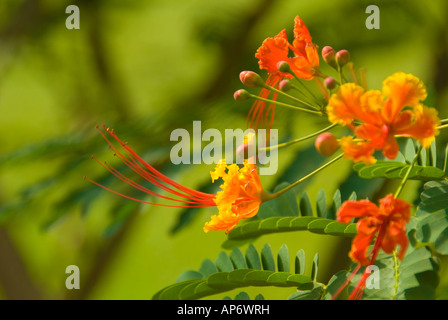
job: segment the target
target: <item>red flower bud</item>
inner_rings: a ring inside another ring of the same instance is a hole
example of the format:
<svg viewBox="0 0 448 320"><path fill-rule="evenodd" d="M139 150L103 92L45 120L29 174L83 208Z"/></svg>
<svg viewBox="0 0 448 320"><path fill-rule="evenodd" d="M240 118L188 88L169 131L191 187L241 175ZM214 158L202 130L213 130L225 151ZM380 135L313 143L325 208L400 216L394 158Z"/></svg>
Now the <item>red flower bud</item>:
<svg viewBox="0 0 448 320"><path fill-rule="evenodd" d="M324 61L329 65L334 68L337 68L337 66L335 58L336 53L334 49L333 48L329 46L325 46L322 50L322 56Z"/></svg>
<svg viewBox="0 0 448 320"><path fill-rule="evenodd" d="M234 99L239 102L242 102L247 100L250 99L250 93L243 89L238 89L234 94Z"/></svg>
<svg viewBox="0 0 448 320"><path fill-rule="evenodd" d="M315 146L318 152L322 155L326 157L330 156L336 152L339 147L338 142L336 138L333 134L326 132L327 133L323 133L316 138L315 142Z"/></svg>
<svg viewBox="0 0 448 320"><path fill-rule="evenodd" d="M279 89L284 92L286 92L290 90L291 89L291 85L289 80L285 79L279 82Z"/></svg>
<svg viewBox="0 0 448 320"><path fill-rule="evenodd" d="M331 77L327 77L326 79L325 77L324 83L325 87L330 90L334 89L337 85L337 83L335 79Z"/></svg>
<svg viewBox="0 0 448 320"><path fill-rule="evenodd" d="M239 78L240 76L240 81L245 85L249 87L259 87L263 85L265 83L264 82L260 76L256 73L251 71L244 71L240 73Z"/></svg>
<svg viewBox="0 0 448 320"><path fill-rule="evenodd" d="M335 58L336 56L336 61L340 68L341 67L342 67L350 61L350 53L346 50L341 50L337 52Z"/></svg>
<svg viewBox="0 0 448 320"><path fill-rule="evenodd" d="M277 68L279 72L286 73L291 73L292 71L287 61L281 61L277 63Z"/></svg>

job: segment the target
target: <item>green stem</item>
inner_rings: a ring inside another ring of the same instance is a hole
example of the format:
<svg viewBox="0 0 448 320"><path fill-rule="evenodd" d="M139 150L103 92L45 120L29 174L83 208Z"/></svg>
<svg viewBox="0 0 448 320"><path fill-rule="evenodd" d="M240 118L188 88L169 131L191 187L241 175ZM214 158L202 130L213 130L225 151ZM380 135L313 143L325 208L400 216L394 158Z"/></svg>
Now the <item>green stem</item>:
<svg viewBox="0 0 448 320"><path fill-rule="evenodd" d="M316 110L320 110L318 109L320 108L313 105L312 104L297 98L286 93L273 87L263 83L263 87L267 89L282 95L295 101L312 108Z"/></svg>
<svg viewBox="0 0 448 320"><path fill-rule="evenodd" d="M398 264L397 250L395 249L393 252L394 270L394 278L395 282L394 287L394 296L396 296L398 292L399 281L399 277Z"/></svg>
<svg viewBox="0 0 448 320"><path fill-rule="evenodd" d="M260 151L269 151L273 149L277 149L285 147L296 143L301 142L314 137L329 130L338 125L339 124L335 123L323 129L311 134L304 137L299 138L291 141L276 145L263 148L260 148Z"/></svg>
<svg viewBox="0 0 448 320"><path fill-rule="evenodd" d="M290 185L285 188L274 193L265 195L266 197L265 201L274 199L280 196L293 188L308 179L324 169L334 163L338 160L342 158L343 154L340 154L322 166Z"/></svg>
<svg viewBox="0 0 448 320"><path fill-rule="evenodd" d="M322 113L320 112L302 108L277 101L272 100L256 96L256 95L249 94L250 97L254 99L260 100L266 102L271 103L293 109L298 110L305 112L322 116Z"/></svg>
<svg viewBox="0 0 448 320"><path fill-rule="evenodd" d="M448 124L444 124L446 125L442 125L438 127L436 128L438 129L440 129L438 130L448 128Z"/></svg>
<svg viewBox="0 0 448 320"><path fill-rule="evenodd" d="M404 186L407 181L410 174L410 172L411 172L422 149L422 148L420 145L411 164L406 173L397 190L395 194L394 193L394 198L398 198L403 189Z"/></svg>
<svg viewBox="0 0 448 320"><path fill-rule="evenodd" d="M339 79L341 86L343 83L342 73L342 69L338 64L338 68L337 72L338 70Z"/></svg>

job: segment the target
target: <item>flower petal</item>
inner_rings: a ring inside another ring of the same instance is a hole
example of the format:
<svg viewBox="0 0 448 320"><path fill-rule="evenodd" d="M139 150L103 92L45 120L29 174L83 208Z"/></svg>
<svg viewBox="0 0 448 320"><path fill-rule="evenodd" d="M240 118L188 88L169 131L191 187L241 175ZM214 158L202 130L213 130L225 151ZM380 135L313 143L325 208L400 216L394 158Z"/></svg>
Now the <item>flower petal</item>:
<svg viewBox="0 0 448 320"><path fill-rule="evenodd" d="M337 221L344 223L348 223L354 218L364 217L369 216L373 217L379 215L379 208L375 204L368 200L362 200L358 201L348 200L343 203L337 213Z"/></svg>
<svg viewBox="0 0 448 320"><path fill-rule="evenodd" d="M386 120L387 121L391 122L404 107L408 106L412 107L426 99L427 95L426 89L423 83L416 77L411 74L406 74L401 71L390 76L384 80L382 90L383 94L391 100L391 103L386 104L383 110L383 115Z"/></svg>
<svg viewBox="0 0 448 320"><path fill-rule="evenodd" d="M260 69L265 69L271 74L278 73L277 64L281 61L288 61L289 45L287 37L286 30L282 30L279 34L272 38L271 37L264 40L261 46L257 51L255 55L256 58L259 59L259 65ZM284 76L288 76L285 73Z"/></svg>
<svg viewBox="0 0 448 320"><path fill-rule="evenodd" d="M408 135L413 138L418 140L422 145L425 148L429 147L431 143L439 132L437 128L440 124L437 111L436 109L427 107L421 104L419 104L414 107L412 111L405 111L408 118L413 117L412 121L407 123L401 119L405 116L399 118L394 125L394 133Z"/></svg>
<svg viewBox="0 0 448 320"><path fill-rule="evenodd" d="M344 157L347 159L351 159L355 162L362 162L368 165L375 164L376 160L373 156L375 149L375 145L371 142L366 141L358 142L354 142L352 136L349 136L340 138L340 143L341 149L344 153Z"/></svg>

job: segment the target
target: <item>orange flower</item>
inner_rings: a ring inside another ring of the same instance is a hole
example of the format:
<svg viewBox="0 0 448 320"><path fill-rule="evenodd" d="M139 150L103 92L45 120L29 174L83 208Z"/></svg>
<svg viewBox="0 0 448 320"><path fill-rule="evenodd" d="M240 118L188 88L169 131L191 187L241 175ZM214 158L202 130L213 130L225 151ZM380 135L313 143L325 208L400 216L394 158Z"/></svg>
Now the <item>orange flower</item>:
<svg viewBox="0 0 448 320"><path fill-rule="evenodd" d="M294 38L292 46L288 41L287 34L285 29L274 37L265 39L254 56L259 60L259 65L260 69L267 70L268 74L266 82L269 86L278 88L279 81L283 78L292 78L292 74L280 72L277 66L279 62L285 61L289 63L291 69L298 78L310 80L318 73L319 59L317 47L312 41L309 31L301 18L297 16L294 21ZM274 116L275 105L271 104L266 111L265 101L256 101L249 112L248 119L248 126L256 130L260 124L271 129ZM260 91L259 96L266 99L270 92L268 89L264 88ZM277 99L277 94L274 94L273 100ZM293 56L288 57L291 49Z"/></svg>
<svg viewBox="0 0 448 320"><path fill-rule="evenodd" d="M382 150L383 155L390 159L394 159L398 155L399 147L394 135L402 135L411 137L419 141L424 148L429 147L438 132L437 127L440 123L435 109L422 105L421 101L425 100L427 95L424 84L416 77L410 74L399 72L387 78L383 83L382 91L374 90L367 91L355 84L349 83L341 85L337 92L331 96L327 108L329 119L332 123L337 123L349 127L361 141L356 141L351 137L346 137L340 140L341 148L347 158L351 158L355 162L362 162L373 165L376 161L372 154L377 150Z"/></svg>
<svg viewBox="0 0 448 320"><path fill-rule="evenodd" d="M292 70L298 78L309 80L313 78L317 73L319 65L319 59L317 47L312 41L309 31L301 18L297 16L294 21L294 38L292 46L288 41L286 30L283 30L273 38L268 38L264 40L261 46L257 51L255 56L259 61L260 69L266 69L270 75L276 75L281 78L292 78L291 74L278 72L277 65L280 62L285 61L289 63ZM294 56L289 58L289 49L293 52Z"/></svg>
<svg viewBox="0 0 448 320"><path fill-rule="evenodd" d="M408 246L408 239L406 235L406 229L405 224L410 220L410 204L405 201L399 199L395 199L393 195L389 195L380 200L380 208L368 200L352 201L347 201L343 203L337 214L337 221L344 223L348 223L354 218L361 218L357 224L357 229L358 233L353 241L351 251L349 255L353 260L361 265L368 265L373 263L380 248L387 253L391 253L399 244L400 250L397 257L402 260ZM376 234L377 236L371 258L367 259L367 252Z"/></svg>
<svg viewBox="0 0 448 320"><path fill-rule="evenodd" d="M242 219L250 218L256 215L263 200L263 196L264 192L257 172L257 166L247 163L241 169L235 164L228 165L224 164L218 164L214 172L211 172L212 180L222 178L224 182L220 187L222 190L218 192L214 200L219 210L219 215L215 215L211 217L211 221L206 223L204 227L205 232L212 230L222 230L226 229L226 233L229 233L238 223Z"/></svg>
<svg viewBox="0 0 448 320"><path fill-rule="evenodd" d="M227 229L226 233L230 232L238 223L242 219L255 216L263 200L267 200L258 175L256 166L246 163L241 169L235 164L228 165L219 163L211 174L213 183L216 179L223 178L224 183L220 186L222 190L215 194L201 192L184 186L165 176L135 153L127 144L122 142L113 131L103 126L108 135L117 141L124 152L120 151L100 129L101 134L119 159L142 178L158 189L168 192L171 196L166 196L149 189L127 177L106 163L98 162L115 176L129 185L149 195L169 200L172 204L161 204L150 202L125 195L110 189L94 181L89 179L93 183L105 189L128 199L142 203L170 207L180 207L184 208L195 207L206 207L217 206L220 214L212 216L211 221L205 224L204 231L215 230L223 230Z"/></svg>

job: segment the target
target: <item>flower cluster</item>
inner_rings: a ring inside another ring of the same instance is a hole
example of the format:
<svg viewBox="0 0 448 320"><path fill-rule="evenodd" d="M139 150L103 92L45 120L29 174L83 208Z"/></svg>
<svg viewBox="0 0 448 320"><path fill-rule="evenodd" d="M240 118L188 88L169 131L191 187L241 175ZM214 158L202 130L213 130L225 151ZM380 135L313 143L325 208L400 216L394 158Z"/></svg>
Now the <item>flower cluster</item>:
<svg viewBox="0 0 448 320"><path fill-rule="evenodd" d="M294 20L293 41L289 42L285 28L275 36L265 39L255 53L260 69L267 72L266 80L253 71L241 71L240 79L244 86L262 88L256 96L243 89L236 91L233 98L238 101L255 100L247 115L247 127L255 129L262 127L270 129L274 126L275 106L283 106L328 119L328 127L308 136L268 148L281 148L308 139L315 138L315 146L319 153L327 157L340 150L341 154L322 167L284 189L273 193L266 192L262 186L255 161L246 161L241 165L226 163L225 159L210 172L212 181L223 180L220 189L215 195L197 191L182 185L165 176L141 158L111 130L104 127L99 130L118 158L142 178L170 196L151 190L128 178L106 163L101 164L114 175L129 185L147 194L166 200L170 204L159 204L133 198L109 189L92 180L95 184L129 199L150 204L177 207L216 207L218 211L203 227L203 231L219 230L232 231L241 220L256 216L262 203L276 198L342 157L351 161L372 165L377 161L375 152L380 150L387 159L395 159L399 152L398 137L412 138L424 148L428 148L439 132L441 122L435 109L423 104L427 96L425 85L414 75L401 72L394 73L383 81L381 90L367 89L366 81L359 81L348 51L343 49L336 52L331 46L324 46L321 52L322 60L338 74L334 77L324 75L319 67L320 61L318 46L314 44L308 29L301 18L297 16ZM355 270L374 263L380 249L389 254L397 251L397 258L403 260L408 246L406 226L411 216L411 205L398 197L406 180L406 175L399 190L394 194L388 194L379 201L379 206L368 200L344 202L337 213L337 220L342 223L348 223L354 220L357 224L357 234L353 241L349 256L358 266ZM354 134L338 138L328 131L335 126L347 127ZM353 292L350 298L360 298L365 284L365 274ZM237 152L245 152L249 143L254 143L256 137L251 136L245 138L245 143L237 148ZM309 84L314 84L321 95L317 97L309 88ZM292 100L291 104L278 101L279 96ZM344 75L345 68L349 68L350 82ZM295 96L288 93L293 88L300 94Z"/></svg>
<svg viewBox="0 0 448 320"><path fill-rule="evenodd" d="M366 90L362 87L353 83L342 84L336 93L331 96L327 108L329 120L334 123L338 123L351 129L360 141L357 141L351 136L341 138L340 145L346 157L351 159L355 162L363 162L367 164L373 164L376 160L373 156L374 150L382 150L383 155L390 159L395 159L399 150L395 135L401 135L413 138L420 142L423 147L429 147L434 138L438 133L439 120L435 109L424 106L421 102L425 100L427 95L424 84L416 77L399 71L384 80L382 90Z"/></svg>

